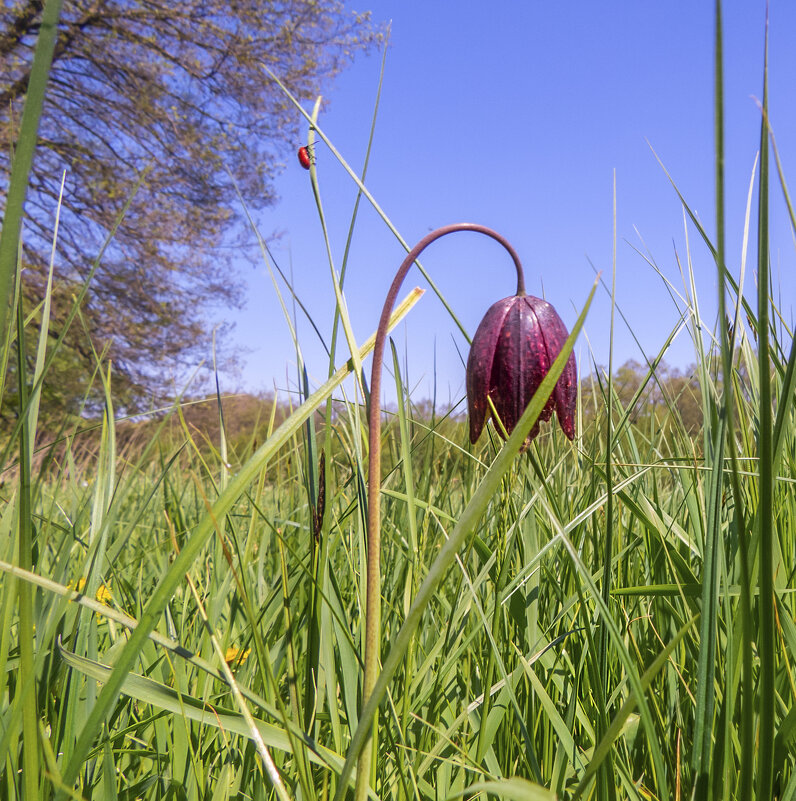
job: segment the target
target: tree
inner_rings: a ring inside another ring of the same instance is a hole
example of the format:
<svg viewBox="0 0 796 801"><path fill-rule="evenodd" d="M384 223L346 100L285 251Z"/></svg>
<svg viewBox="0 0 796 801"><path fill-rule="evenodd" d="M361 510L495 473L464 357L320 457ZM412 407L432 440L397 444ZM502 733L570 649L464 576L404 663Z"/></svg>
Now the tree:
<svg viewBox="0 0 796 801"><path fill-rule="evenodd" d="M654 424L657 428L668 423L673 415L677 417L677 428L681 427L685 434L696 437L703 425L702 406L702 392L698 379L697 366L691 365L683 371L662 361L656 366L654 378L648 381L645 389L632 407L630 405L647 376L648 367L630 359L614 370L612 387L621 409L628 412L631 424L644 428ZM604 370L600 370L602 376L592 374L586 377L582 384L584 429L597 420L599 411L606 409L603 403L590 401L591 397L604 398L606 389Z"/></svg>
<svg viewBox="0 0 796 801"><path fill-rule="evenodd" d="M70 303L137 183L141 182L91 284L79 324L71 326L57 384L66 404L75 405L96 362L92 347L113 361L115 389L122 404L131 408L166 389L168 377L163 368L182 366L208 350L208 306L237 304L242 296L233 263L240 253L241 230L235 184L252 210L274 203L272 180L279 169L285 142L296 142L298 115L262 68L270 67L299 98L312 98L358 52L379 40L367 16L348 13L337 0L71 0L64 4L27 202L23 244L25 304L31 309L43 296L62 171L67 174L57 252L53 336L57 336ZM0 190L7 190L9 164L43 6L42 0L16 0L0 8Z"/></svg>

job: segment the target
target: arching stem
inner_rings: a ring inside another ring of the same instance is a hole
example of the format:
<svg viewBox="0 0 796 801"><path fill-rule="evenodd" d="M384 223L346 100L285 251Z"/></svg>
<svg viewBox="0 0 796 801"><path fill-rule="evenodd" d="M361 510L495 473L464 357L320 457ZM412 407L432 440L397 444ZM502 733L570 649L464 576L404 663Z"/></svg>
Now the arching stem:
<svg viewBox="0 0 796 801"><path fill-rule="evenodd" d="M377 330L374 348L370 386L369 431L369 457L366 596L365 651L362 708L367 703L376 681L379 657L381 605L380 588L380 552L381 548L380 513L381 456L381 410L380 399L383 358L389 319L401 286L410 268L425 248L440 237L456 232L469 231L486 235L498 241L510 254L517 272L517 295L522 296L526 294L523 269L518 254L506 239L488 227L471 223L457 223L436 229L420 240L407 255L398 270L387 295ZM356 801L364 801L367 795L372 755L375 749L375 742L363 749L357 766Z"/></svg>

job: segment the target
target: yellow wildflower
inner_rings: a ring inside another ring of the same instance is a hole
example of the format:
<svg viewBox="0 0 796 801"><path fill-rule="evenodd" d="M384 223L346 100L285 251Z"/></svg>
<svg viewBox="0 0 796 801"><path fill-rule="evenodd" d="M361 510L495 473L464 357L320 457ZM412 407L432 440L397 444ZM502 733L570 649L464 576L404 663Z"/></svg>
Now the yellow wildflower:
<svg viewBox="0 0 796 801"><path fill-rule="evenodd" d="M224 656L225 662L229 665L235 662L243 663L247 658L251 651L251 649L242 650L236 646L232 646L227 648Z"/></svg>
<svg viewBox="0 0 796 801"><path fill-rule="evenodd" d="M103 583L98 588L95 595L97 601L106 606L110 605L112 598L112 593L110 587ZM85 588L87 581L86 577L81 577L75 582L68 582L67 587L74 590L81 594ZM98 623L102 623L105 618L99 614L97 619Z"/></svg>
<svg viewBox="0 0 796 801"><path fill-rule="evenodd" d="M111 589L104 583L98 587L95 598L102 604L107 605L112 598L112 594ZM82 593L85 588L87 581L86 577L81 577L75 582L72 581L68 582L67 587L74 590L79 593Z"/></svg>
<svg viewBox="0 0 796 801"><path fill-rule="evenodd" d="M98 589L96 593L96 599L101 603L105 605L109 605L109 602L112 598L112 594L110 589L106 584L101 584Z"/></svg>

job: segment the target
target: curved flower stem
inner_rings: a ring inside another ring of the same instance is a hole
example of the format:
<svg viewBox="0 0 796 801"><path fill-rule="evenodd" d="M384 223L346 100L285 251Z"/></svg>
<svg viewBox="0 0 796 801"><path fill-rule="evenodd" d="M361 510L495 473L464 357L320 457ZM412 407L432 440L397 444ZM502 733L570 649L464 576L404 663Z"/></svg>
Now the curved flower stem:
<svg viewBox="0 0 796 801"><path fill-rule="evenodd" d="M420 240L407 255L398 270L387 295L377 330L374 348L370 386L369 429L369 456L366 599L364 679L363 684L362 707L367 703L376 681L379 658L381 604L380 589L380 549L381 419L380 393L384 351L389 319L401 286L411 266L427 246L441 237L455 232L468 231L484 234L498 241L510 254L517 272L517 295L522 296L526 294L523 269L518 254L505 238L488 227L471 223L456 223L436 229ZM357 766L356 801L364 801L367 795L372 755L375 749L375 743L363 750Z"/></svg>

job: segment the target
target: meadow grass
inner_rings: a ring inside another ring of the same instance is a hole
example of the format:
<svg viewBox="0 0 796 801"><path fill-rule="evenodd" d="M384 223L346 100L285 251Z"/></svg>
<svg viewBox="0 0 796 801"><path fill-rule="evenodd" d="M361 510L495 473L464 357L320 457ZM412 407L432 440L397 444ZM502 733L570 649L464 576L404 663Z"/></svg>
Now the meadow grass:
<svg viewBox="0 0 796 801"><path fill-rule="evenodd" d="M364 747L373 751L364 791L374 799L447 799L486 793L509 799L796 799L796 693L794 395L796 351L792 334L772 300L766 239L771 152L789 211L790 202L763 106L755 215L752 185L739 275L725 270L720 17L717 13L716 152L717 235L711 240L682 198L689 225L714 257L721 290L717 326L702 319L688 243L681 289L661 278L680 312L632 398L622 398L611 363L580 386L577 439L571 445L554 424L546 425L527 453L517 455L523 431L504 444L492 429L471 447L462 417L412 397L394 349L387 351L398 405L385 417L382 434L380 667L373 700L363 698L368 453L365 361L374 341L356 342L345 305L345 252L339 269L329 248L330 300L335 310L327 383L312 390L295 335L299 400L284 421L270 415L261 441L229 442L224 435L222 396L218 442L201 442L185 420L178 400L137 448L119 447L111 368L98 356L96 377L105 395L104 415L89 459L81 454L81 419L66 422L56 446L41 446L37 401L56 347L47 347L49 298L27 319L13 295L2 355L4 369L26 338L39 343L33 365L17 359L19 422L3 441L0 498L0 798L171 799L334 799L354 793L353 767ZM702 425L696 434L659 370L670 341L684 325L693 339ZM23 218L18 184L28 179L24 163L12 176L0 253L0 275L18 288L17 241L8 221ZM744 296L752 218L758 230L757 303ZM360 198L376 205L359 174L346 165L359 188L350 230L354 232ZM318 175L310 169L322 230L326 233ZM410 315L419 293L411 291L393 321ZM36 111L26 109L21 135L35 133ZM644 399L655 384L662 401L650 412ZM324 142L316 107L308 119ZM276 268L263 242L264 263Z"/></svg>

